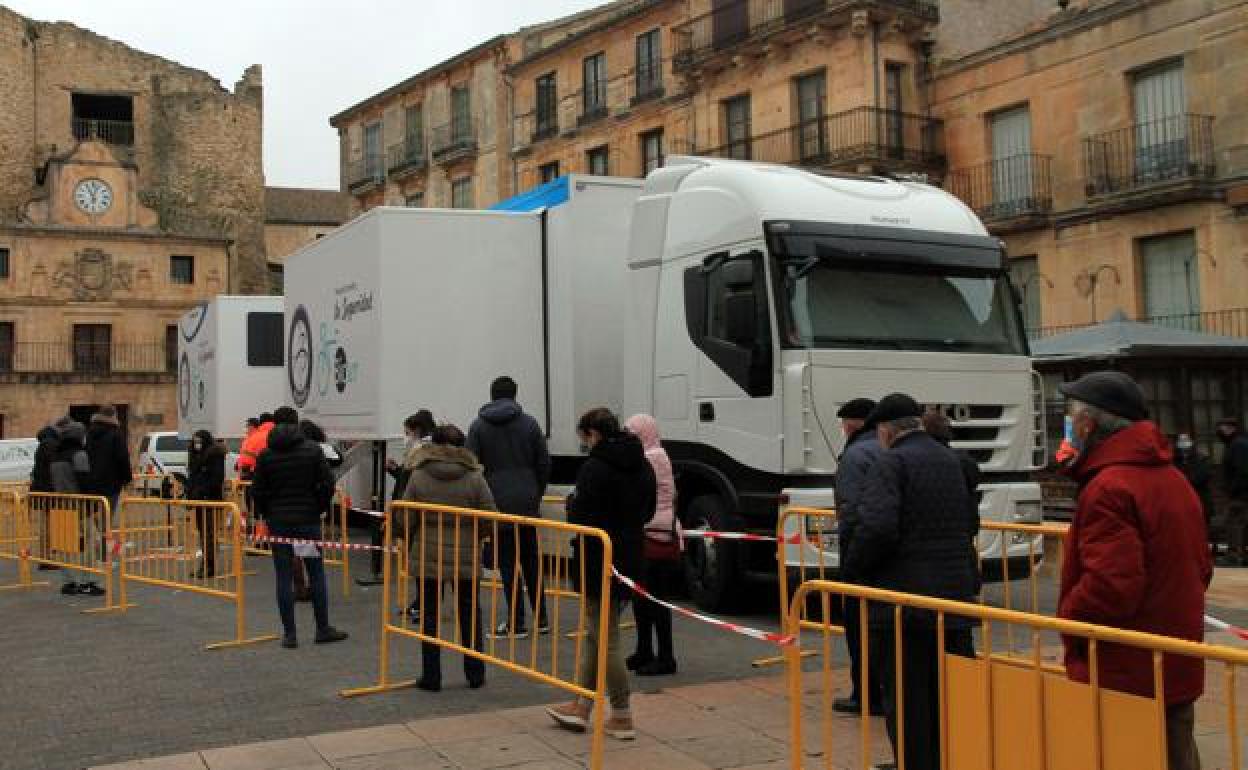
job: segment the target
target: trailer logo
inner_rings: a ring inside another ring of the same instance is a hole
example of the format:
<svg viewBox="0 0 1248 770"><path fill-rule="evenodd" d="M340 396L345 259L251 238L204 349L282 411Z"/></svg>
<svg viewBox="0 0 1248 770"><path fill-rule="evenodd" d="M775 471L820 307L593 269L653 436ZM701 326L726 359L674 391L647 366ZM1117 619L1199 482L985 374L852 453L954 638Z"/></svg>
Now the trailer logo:
<svg viewBox="0 0 1248 770"><path fill-rule="evenodd" d="M312 358L313 358L311 326L307 310L301 304L295 311L291 323L286 357L288 372L288 379L292 398L297 407L304 407L311 392L313 371Z"/></svg>
<svg viewBox="0 0 1248 770"><path fill-rule="evenodd" d="M345 351L342 347L338 347L334 356L334 378L336 390L340 393L344 392L347 385L350 372Z"/></svg>
<svg viewBox="0 0 1248 770"><path fill-rule="evenodd" d="M353 283L335 290L339 298L335 301L334 312L334 321L351 321L354 316L370 312L373 308L373 295L371 291L360 291L355 283Z"/></svg>
<svg viewBox="0 0 1248 770"><path fill-rule="evenodd" d="M337 328L323 321L320 325L320 334L318 350L316 357L316 380L319 395L324 396L328 394L331 380L337 393L344 393L348 385L356 381L358 374L358 362L349 362L345 347L338 337Z"/></svg>
<svg viewBox="0 0 1248 770"><path fill-rule="evenodd" d="M179 324L180 333L185 341L189 342L193 341L203 326L208 313L208 307L207 303L202 303L194 308L185 315Z"/></svg>
<svg viewBox="0 0 1248 770"><path fill-rule="evenodd" d="M180 358L178 380L178 398L180 411L183 418L189 417L192 388L192 378L189 357L184 351Z"/></svg>

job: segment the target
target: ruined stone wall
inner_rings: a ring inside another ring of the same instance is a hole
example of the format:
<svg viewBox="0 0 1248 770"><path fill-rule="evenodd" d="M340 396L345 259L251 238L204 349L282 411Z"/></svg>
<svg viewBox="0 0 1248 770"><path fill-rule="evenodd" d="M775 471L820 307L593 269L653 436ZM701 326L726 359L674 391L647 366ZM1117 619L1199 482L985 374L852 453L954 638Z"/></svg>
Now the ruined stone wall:
<svg viewBox="0 0 1248 770"><path fill-rule="evenodd" d="M72 130L72 93L81 92L131 96L133 106L134 144L124 152L138 167L141 200L159 212L161 229L181 234L226 235L235 239L233 291L262 292L267 288L263 234L264 201L261 138L263 104L260 68L250 68L231 92L206 73L131 48L70 24L29 21L0 7L0 140L0 216L12 216L17 208L43 192L36 187L34 168L73 149L76 143Z"/></svg>
<svg viewBox="0 0 1248 770"><path fill-rule="evenodd" d="M34 134L33 47L28 35L27 20L0 5L0 222L16 220L18 208L26 201L34 180Z"/></svg>

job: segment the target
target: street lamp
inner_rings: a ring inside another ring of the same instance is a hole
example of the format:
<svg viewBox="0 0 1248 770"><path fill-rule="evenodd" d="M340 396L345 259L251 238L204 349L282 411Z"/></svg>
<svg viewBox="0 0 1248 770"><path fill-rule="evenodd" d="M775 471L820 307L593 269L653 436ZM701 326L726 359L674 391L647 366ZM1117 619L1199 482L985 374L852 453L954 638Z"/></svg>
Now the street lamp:
<svg viewBox="0 0 1248 770"><path fill-rule="evenodd" d="M1097 288L1102 274L1108 271L1112 274L1117 285L1122 285L1121 276L1117 268L1111 264L1104 263L1092 268L1087 268L1078 275L1075 280L1075 288L1084 296L1091 299L1092 323L1097 323L1096 296Z"/></svg>

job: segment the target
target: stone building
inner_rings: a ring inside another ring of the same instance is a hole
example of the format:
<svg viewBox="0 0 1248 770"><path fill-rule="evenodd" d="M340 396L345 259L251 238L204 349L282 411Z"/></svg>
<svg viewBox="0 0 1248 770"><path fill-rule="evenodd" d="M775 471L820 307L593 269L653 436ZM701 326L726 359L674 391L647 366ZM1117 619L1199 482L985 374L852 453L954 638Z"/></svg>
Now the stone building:
<svg viewBox="0 0 1248 770"><path fill-rule="evenodd" d="M1006 243L1027 326L1038 336L1099 322L1117 314L1179 330L1248 337L1248 116L1242 83L1248 82L1248 3L1238 0L1098 0L1045 9L1029 26L979 49L941 62L931 86L933 112L943 118L951 169L945 186L965 200ZM1225 413L1248 418L1248 366L1160 359L1134 369L1164 430L1192 432L1211 449L1213 422ZM1051 398L1062 376L1048 377Z"/></svg>
<svg viewBox="0 0 1248 770"><path fill-rule="evenodd" d="M286 257L341 225L349 218L350 197L336 190L275 187L266 187L265 192L265 253L268 264L270 293L280 296L283 292L283 268Z"/></svg>
<svg viewBox="0 0 1248 770"><path fill-rule="evenodd" d="M176 428L173 364L177 320L186 309L216 294L258 292L268 288L264 256L264 191L261 158L262 85L259 67L250 68L230 92L206 74L130 48L69 24L31 21L0 6L0 428L5 436L29 436L58 413L85 418L102 403L117 405L133 439L143 431Z"/></svg>

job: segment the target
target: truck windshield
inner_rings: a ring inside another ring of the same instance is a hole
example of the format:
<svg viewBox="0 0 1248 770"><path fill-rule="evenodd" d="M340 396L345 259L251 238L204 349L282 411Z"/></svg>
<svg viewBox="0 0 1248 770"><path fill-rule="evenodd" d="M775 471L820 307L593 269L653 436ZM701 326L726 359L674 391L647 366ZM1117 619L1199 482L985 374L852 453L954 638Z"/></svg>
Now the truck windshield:
<svg viewBox="0 0 1248 770"><path fill-rule="evenodd" d="M997 271L924 265L873 264L867 261L844 263L808 257L782 261L787 316L783 324L782 343L789 348L837 348L935 351L1027 355L1026 345L1006 277Z"/></svg>

